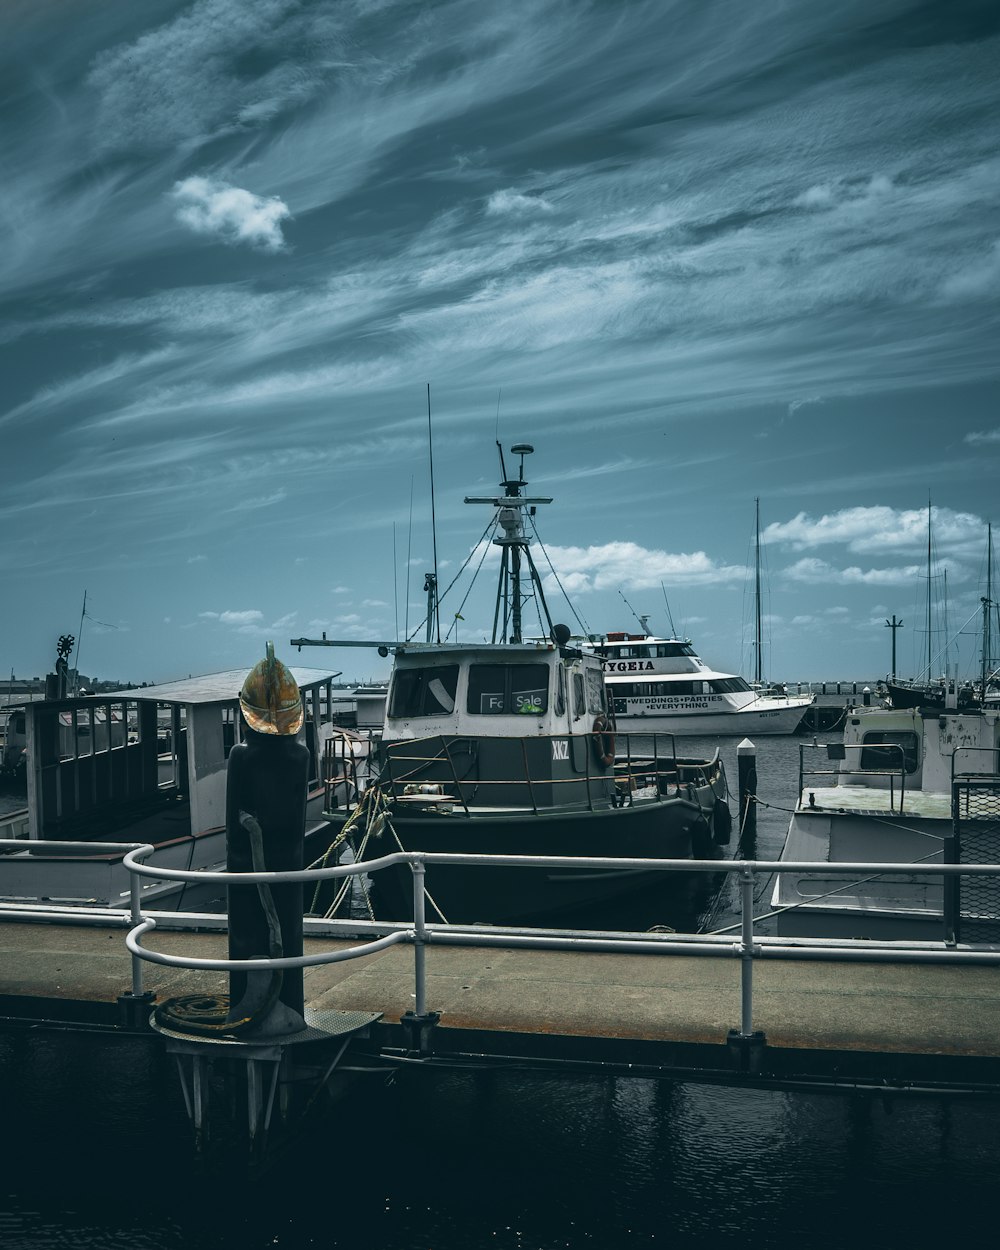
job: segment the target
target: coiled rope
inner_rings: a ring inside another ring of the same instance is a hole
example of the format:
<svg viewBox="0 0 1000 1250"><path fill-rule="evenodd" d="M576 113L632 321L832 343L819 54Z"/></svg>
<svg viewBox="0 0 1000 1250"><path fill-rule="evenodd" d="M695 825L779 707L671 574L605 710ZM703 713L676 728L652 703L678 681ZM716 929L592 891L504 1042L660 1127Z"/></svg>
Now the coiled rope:
<svg viewBox="0 0 1000 1250"><path fill-rule="evenodd" d="M175 997L157 1005L154 1010L154 1019L162 1026L193 1034L217 1036L237 1035L268 1014L278 1000L283 982L283 970L276 969L271 971L268 989L261 1004L247 1015L237 1020L228 1019L231 1006L231 996L198 994ZM270 958L279 958L284 954L280 925L269 883L259 882L256 886L268 927ZM249 835L254 872L267 871L264 855L262 829L252 813L240 811L239 822Z"/></svg>

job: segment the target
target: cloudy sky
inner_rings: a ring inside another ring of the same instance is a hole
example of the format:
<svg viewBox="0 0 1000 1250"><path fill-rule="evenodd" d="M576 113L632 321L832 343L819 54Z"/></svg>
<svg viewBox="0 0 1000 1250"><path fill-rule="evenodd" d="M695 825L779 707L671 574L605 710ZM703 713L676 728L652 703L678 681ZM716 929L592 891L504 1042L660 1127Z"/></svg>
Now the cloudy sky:
<svg viewBox="0 0 1000 1250"><path fill-rule="evenodd" d="M672 0L254 0L9 0L2 15L0 509L0 670L34 676L51 667L59 634L81 632L81 670L117 680L160 680L252 663L272 637L281 656L293 636L396 638L423 618L423 575L433 564L427 401L430 384L439 577L446 587L478 542L489 513L461 500L496 489L497 443L532 442L531 489L556 499L536 517L540 536L575 616L539 551L554 617L595 632L674 622L717 667L748 674L755 497L764 535L766 670L787 680L880 676L890 669L889 615L900 616L899 671L922 666L928 499L933 503L935 659L943 651L945 617L965 670L975 669L988 520L997 520L1000 238L999 9L987 0ZM441 606L467 639L492 626L490 559L468 600L461 580ZM362 678L385 672L372 652L308 650L295 660Z"/></svg>

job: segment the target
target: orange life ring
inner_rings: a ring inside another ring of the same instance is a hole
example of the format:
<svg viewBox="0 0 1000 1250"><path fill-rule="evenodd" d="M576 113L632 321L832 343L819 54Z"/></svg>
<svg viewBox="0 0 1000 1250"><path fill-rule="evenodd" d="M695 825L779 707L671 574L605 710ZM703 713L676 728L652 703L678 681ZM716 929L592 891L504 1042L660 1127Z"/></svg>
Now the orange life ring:
<svg viewBox="0 0 1000 1250"><path fill-rule="evenodd" d="M595 756L598 762L604 767L609 767L614 763L616 746L615 734L610 728L608 720L604 715L598 715L594 721L592 731L592 742Z"/></svg>

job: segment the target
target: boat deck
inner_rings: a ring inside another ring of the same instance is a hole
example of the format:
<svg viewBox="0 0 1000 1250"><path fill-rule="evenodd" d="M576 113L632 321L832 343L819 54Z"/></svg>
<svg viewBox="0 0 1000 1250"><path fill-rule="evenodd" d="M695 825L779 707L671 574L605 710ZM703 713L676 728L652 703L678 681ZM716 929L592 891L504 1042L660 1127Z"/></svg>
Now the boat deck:
<svg viewBox="0 0 1000 1250"><path fill-rule="evenodd" d="M843 812L854 814L909 816L952 821L951 794L907 789L901 799L898 785L895 791L863 785L813 786L805 784L797 810L807 812L817 809L830 812Z"/></svg>

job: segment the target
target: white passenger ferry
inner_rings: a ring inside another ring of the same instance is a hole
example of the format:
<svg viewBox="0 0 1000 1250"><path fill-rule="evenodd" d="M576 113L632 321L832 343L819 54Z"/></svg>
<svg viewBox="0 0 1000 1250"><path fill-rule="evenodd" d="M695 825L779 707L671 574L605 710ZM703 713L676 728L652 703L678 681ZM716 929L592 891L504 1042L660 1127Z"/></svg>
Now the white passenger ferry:
<svg viewBox="0 0 1000 1250"><path fill-rule="evenodd" d="M611 696L618 728L635 732L667 732L680 735L738 735L787 734L794 733L815 696L756 691L740 676L716 671L704 664L688 640L622 632L606 634L606 640L592 646L603 659L606 685Z"/></svg>

